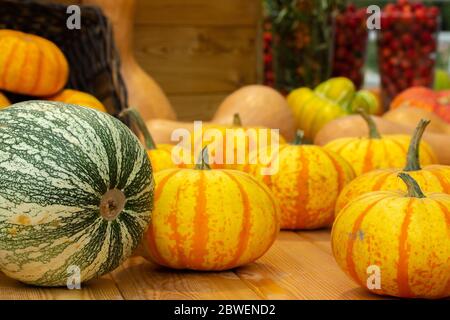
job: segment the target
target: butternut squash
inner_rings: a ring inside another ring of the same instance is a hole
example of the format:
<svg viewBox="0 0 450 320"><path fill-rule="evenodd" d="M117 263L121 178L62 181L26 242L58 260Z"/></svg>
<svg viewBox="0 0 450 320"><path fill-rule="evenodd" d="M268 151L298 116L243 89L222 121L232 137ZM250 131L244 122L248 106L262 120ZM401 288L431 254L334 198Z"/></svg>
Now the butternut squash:
<svg viewBox="0 0 450 320"><path fill-rule="evenodd" d="M318 145L324 145L333 140L344 137L353 137L368 136L368 130L367 123L359 115L351 115L334 120L323 127L316 136L314 143ZM450 165L450 134L425 132L423 136L423 140L429 143L437 156L440 164ZM401 125L377 116L372 116L381 134L412 134L415 128L412 126Z"/></svg>

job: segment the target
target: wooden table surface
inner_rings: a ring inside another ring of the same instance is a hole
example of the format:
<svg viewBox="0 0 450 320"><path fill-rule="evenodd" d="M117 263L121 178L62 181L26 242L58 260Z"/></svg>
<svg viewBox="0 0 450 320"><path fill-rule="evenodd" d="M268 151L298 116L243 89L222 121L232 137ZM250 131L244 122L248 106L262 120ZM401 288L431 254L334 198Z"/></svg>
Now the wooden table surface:
<svg viewBox="0 0 450 320"><path fill-rule="evenodd" d="M132 257L119 268L110 274L82 285L82 290L69 290L65 288L38 288L25 285L0 274L0 299L110 299L114 300L129 299L238 299L380 299L375 295L371 294L358 286L341 271L332 257L329 229L310 232L281 232L275 244L264 256L255 263L227 272L208 273L172 271L152 264L139 257Z"/></svg>

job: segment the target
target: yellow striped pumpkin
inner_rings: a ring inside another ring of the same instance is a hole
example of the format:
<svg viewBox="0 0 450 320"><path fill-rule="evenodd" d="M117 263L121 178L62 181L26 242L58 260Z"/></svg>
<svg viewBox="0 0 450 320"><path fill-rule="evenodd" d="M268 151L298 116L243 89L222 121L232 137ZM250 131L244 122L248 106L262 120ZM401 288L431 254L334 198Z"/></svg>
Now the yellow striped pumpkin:
<svg viewBox="0 0 450 320"><path fill-rule="evenodd" d="M359 111L367 122L369 127L369 137L352 137L340 138L332 141L325 145L325 149L338 153L351 164L357 176L373 170L385 168L400 168L405 166L407 153L411 138L406 135L391 135L381 136L372 118L363 111ZM430 146L426 142L421 142L420 147L420 160L422 164L427 165L437 163L437 158Z"/></svg>
<svg viewBox="0 0 450 320"><path fill-rule="evenodd" d="M294 145L280 145L278 150L262 151L259 155L255 152L251 156L250 162L256 165L247 164L243 170L250 173L267 184L280 204L281 210L281 229L315 229L330 226L334 219L334 211L337 198L340 192L354 177L353 169L342 157L321 147L312 145L301 145L302 133L298 132ZM274 169L273 174L261 171L270 167ZM269 154L268 159L263 158L265 153Z"/></svg>
<svg viewBox="0 0 450 320"><path fill-rule="evenodd" d="M333 254L338 264L344 271L349 276L362 286L377 294L408 298L441 298L450 297L450 195L439 193L423 194L415 180L405 173L399 173L401 179L405 181L409 191L381 191L365 194L354 200L339 213L333 226L331 238Z"/></svg>
<svg viewBox="0 0 450 320"><path fill-rule="evenodd" d="M233 170L211 170L203 162L194 169L170 169L155 173L156 185L154 207L151 223L144 239L144 251L149 258L158 264L172 268L209 271L231 269L255 261L267 251L275 240L279 230L279 208L267 187L246 173Z"/></svg>
<svg viewBox="0 0 450 320"><path fill-rule="evenodd" d="M11 104L7 97L0 92L0 109L3 108L4 108L10 105Z"/></svg>
<svg viewBox="0 0 450 320"><path fill-rule="evenodd" d="M67 81L69 72L68 62L60 49L52 42L36 35L28 34L18 31L4 29L0 31L0 89L17 93L22 94L41 97L54 95L64 87Z"/></svg>
<svg viewBox="0 0 450 320"><path fill-rule="evenodd" d="M247 127L243 126L238 114L234 114L233 124L227 126L214 124L204 126L201 135L199 132L197 140L193 140L193 158L198 158L198 154L195 154L195 150L202 150L203 147L208 146L209 153L211 159L218 159L221 163L217 163L211 160L211 168L216 169L237 169L248 161L249 154L262 143L267 143L269 146L271 143L282 144L286 143L285 139L278 133L273 137L277 140L272 141L272 136L268 134L267 141L263 130L271 130L263 127ZM235 160L227 162L226 159L231 156ZM227 152L232 151L232 156Z"/></svg>
<svg viewBox="0 0 450 320"><path fill-rule="evenodd" d="M95 109L103 112L107 112L106 108L97 98L90 94L81 91L70 89L66 89L52 97L48 98L48 100L62 102L67 104L71 104L78 105Z"/></svg>
<svg viewBox="0 0 450 320"><path fill-rule="evenodd" d="M398 176L401 171L406 172L414 178L425 192L440 192L450 194L450 166L438 165L431 165L421 168L419 157L419 144L424 131L426 127L431 121L421 120L416 129L410 144L406 161L406 165L403 169L397 168L380 169L363 174L355 179L345 187L339 196L336 205L336 214L340 212L345 205L362 194L374 191L387 190L406 190L406 186Z"/></svg>

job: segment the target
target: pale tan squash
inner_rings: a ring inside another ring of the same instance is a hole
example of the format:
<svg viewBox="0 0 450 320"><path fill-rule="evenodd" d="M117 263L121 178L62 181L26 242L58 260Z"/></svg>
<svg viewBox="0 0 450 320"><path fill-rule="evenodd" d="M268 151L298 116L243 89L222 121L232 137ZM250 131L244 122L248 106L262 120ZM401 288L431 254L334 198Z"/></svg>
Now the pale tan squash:
<svg viewBox="0 0 450 320"><path fill-rule="evenodd" d="M285 99L282 95L275 90L269 87L260 85L249 85L241 88L230 95L222 102L212 120L212 122L220 124L227 124L232 123L234 114L238 113L246 126L260 126L275 129L279 129L281 134L288 142L294 140L296 129L294 116Z"/></svg>

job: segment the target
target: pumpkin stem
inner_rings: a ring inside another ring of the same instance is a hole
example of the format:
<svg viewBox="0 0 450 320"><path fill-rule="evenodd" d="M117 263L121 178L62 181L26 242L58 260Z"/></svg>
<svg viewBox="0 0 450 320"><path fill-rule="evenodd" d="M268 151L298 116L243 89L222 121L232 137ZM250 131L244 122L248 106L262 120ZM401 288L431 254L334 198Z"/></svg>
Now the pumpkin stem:
<svg viewBox="0 0 450 320"><path fill-rule="evenodd" d="M101 198L99 206L100 214L104 219L108 221L112 221L116 219L119 214L121 213L125 206L126 200L125 194L121 190L117 189L110 189Z"/></svg>
<svg viewBox="0 0 450 320"><path fill-rule="evenodd" d="M242 125L242 121L240 117L239 113L235 113L233 116L233 124L234 126L238 126L241 127Z"/></svg>
<svg viewBox="0 0 450 320"><path fill-rule="evenodd" d="M157 149L154 141L147 127L140 114L136 109L132 108L128 108L124 110L118 116L122 118L127 116L131 118L132 122L134 122L137 126L139 130L142 134L144 138L146 150L153 150Z"/></svg>
<svg viewBox="0 0 450 320"><path fill-rule="evenodd" d="M409 174L403 172L398 175L403 181L406 185L408 190L408 197L422 198L426 198L419 185L418 184Z"/></svg>
<svg viewBox="0 0 450 320"><path fill-rule="evenodd" d="M205 146L202 150L202 151L197 162L195 169L200 170L210 170L211 168L209 164L209 156L207 146Z"/></svg>
<svg viewBox="0 0 450 320"><path fill-rule="evenodd" d="M301 145L303 144L304 136L304 131L302 130L297 130L296 133L296 135L294 140L292 144L295 145Z"/></svg>
<svg viewBox="0 0 450 320"><path fill-rule="evenodd" d="M416 128L411 140L408 151L407 158L407 162L404 171L416 171L421 169L420 162L419 154L420 144L421 139L426 128L430 124L430 120L421 119Z"/></svg>
<svg viewBox="0 0 450 320"><path fill-rule="evenodd" d="M357 112L361 115L366 122L368 126L369 130L369 138L372 139L381 139L381 136L375 123L371 116L363 109L361 108L359 108Z"/></svg>

